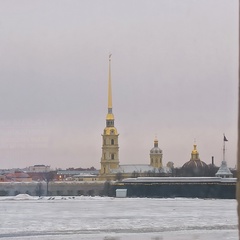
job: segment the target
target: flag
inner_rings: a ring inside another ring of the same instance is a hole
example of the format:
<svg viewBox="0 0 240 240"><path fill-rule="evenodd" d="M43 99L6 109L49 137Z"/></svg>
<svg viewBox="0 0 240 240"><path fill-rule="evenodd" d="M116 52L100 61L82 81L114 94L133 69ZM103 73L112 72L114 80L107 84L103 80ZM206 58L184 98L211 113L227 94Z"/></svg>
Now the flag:
<svg viewBox="0 0 240 240"><path fill-rule="evenodd" d="M225 136L224 134L224 141L228 141L226 137Z"/></svg>

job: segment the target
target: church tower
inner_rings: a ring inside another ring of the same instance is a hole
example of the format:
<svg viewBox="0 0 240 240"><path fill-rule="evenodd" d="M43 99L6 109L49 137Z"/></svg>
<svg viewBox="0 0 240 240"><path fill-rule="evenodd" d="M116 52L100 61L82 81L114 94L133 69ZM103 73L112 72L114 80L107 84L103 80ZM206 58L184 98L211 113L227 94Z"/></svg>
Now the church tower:
<svg viewBox="0 0 240 240"><path fill-rule="evenodd" d="M158 141L155 137L154 143L154 147L150 150L150 165L155 168L162 168L162 151L158 146Z"/></svg>
<svg viewBox="0 0 240 240"><path fill-rule="evenodd" d="M100 175L106 175L110 173L111 173L111 169L115 169L119 168L119 154L118 137L119 135L116 128L114 126L114 116L112 112L112 97L111 76L111 53L109 56L109 64L108 85L108 112L106 118L106 126L103 133L102 138L102 149L101 166Z"/></svg>

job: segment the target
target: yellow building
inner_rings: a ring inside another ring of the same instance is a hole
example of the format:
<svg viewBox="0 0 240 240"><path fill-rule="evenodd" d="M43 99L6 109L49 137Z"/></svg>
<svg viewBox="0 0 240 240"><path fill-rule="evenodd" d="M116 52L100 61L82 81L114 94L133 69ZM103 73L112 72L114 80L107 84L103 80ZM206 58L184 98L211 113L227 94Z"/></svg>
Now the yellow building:
<svg viewBox="0 0 240 240"><path fill-rule="evenodd" d="M102 149L101 166L100 173L98 179L101 180L119 180L123 178L135 177L140 176L149 176L153 174L168 174L171 170L167 167L163 168L162 159L162 150L158 146L158 141L156 138L154 141L154 147L150 151L150 164L133 164L119 165L119 152L118 137L119 135L114 125L114 116L112 110L112 97L111 74L111 54L109 57L108 89L108 112L106 118L106 126L104 129L102 136Z"/></svg>

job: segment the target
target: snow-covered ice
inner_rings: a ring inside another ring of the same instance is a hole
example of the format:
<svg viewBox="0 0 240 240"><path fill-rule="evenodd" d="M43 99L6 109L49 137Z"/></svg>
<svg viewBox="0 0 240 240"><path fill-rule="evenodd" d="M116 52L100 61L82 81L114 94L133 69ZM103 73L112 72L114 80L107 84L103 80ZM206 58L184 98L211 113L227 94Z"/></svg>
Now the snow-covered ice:
<svg viewBox="0 0 240 240"><path fill-rule="evenodd" d="M189 199L179 198L175 199L125 198L124 199L104 197L86 197L82 196L76 197L43 197L41 198L24 195L19 195L15 197L0 197L0 210L1 214L0 231L0 239L8 240L15 239L74 240L78 239L109 240L124 240L129 239L148 240L188 240L192 239L203 240L209 239L213 240L220 239L229 240L237 239L237 214L236 210L237 206L236 200L205 199Z"/></svg>

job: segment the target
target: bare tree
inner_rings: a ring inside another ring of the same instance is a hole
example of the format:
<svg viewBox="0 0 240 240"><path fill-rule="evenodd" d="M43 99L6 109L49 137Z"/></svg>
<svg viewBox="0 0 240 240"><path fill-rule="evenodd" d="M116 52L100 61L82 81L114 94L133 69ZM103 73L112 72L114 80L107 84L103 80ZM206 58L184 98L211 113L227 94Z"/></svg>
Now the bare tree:
<svg viewBox="0 0 240 240"><path fill-rule="evenodd" d="M36 195L40 196L38 197L42 196L43 193L42 184L43 183L39 182L37 184L36 191Z"/></svg>
<svg viewBox="0 0 240 240"><path fill-rule="evenodd" d="M49 182L53 180L55 176L55 172L52 171L44 173L44 180L46 181L47 187L46 195L48 196L49 194Z"/></svg>

